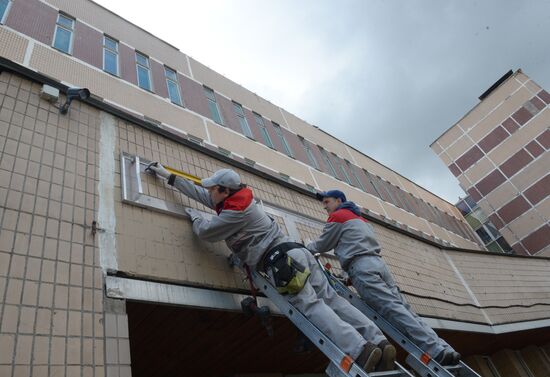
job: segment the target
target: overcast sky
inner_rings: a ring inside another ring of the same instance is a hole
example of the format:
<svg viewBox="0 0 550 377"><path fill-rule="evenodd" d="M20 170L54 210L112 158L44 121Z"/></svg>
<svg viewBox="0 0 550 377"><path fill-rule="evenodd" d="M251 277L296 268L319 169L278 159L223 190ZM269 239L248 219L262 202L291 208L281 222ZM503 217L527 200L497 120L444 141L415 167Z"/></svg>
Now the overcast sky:
<svg viewBox="0 0 550 377"><path fill-rule="evenodd" d="M454 177L428 146L478 102L477 97L509 70L519 68L546 89L550 89L550 0L483 0L478 1L410 0L393 1L249 0L165 1L95 0L100 4L166 41L218 72L340 139L452 203L464 194Z"/></svg>

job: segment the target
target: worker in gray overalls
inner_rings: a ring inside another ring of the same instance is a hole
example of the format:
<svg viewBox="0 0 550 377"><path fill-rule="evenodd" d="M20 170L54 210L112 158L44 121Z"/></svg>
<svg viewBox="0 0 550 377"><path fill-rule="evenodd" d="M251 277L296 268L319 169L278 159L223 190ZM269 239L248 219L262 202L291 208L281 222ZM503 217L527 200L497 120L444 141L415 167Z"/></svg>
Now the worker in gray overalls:
<svg viewBox="0 0 550 377"><path fill-rule="evenodd" d="M289 238L282 233L276 221L267 215L254 199L252 190L241 183L241 179L235 171L228 169L217 170L211 177L203 179L200 187L190 181L170 173L160 163L152 163L147 168L187 196L216 211L217 215L208 220L199 211L189 208L185 209L193 224L193 231L200 239L211 242L224 240L231 251L236 254L241 263L252 269L268 273L272 283L282 294L286 294L289 302L299 310L341 349L354 359L356 363L368 372L373 371L382 359L382 350L376 345L388 341L374 323L334 291L312 255L303 245L291 242Z"/></svg>
<svg viewBox="0 0 550 377"><path fill-rule="evenodd" d="M313 253L322 253L333 250L344 270L348 275L352 283L364 301L373 308L388 321L411 338L416 345L431 356L435 361L443 365L453 365L459 362L461 355L442 339L414 312L401 294L390 272L380 254L381 248L374 235L373 227L360 215L360 211L356 204L346 200L345 194L338 190L331 190L317 194L329 216L320 238L313 242L308 243L307 248Z"/></svg>

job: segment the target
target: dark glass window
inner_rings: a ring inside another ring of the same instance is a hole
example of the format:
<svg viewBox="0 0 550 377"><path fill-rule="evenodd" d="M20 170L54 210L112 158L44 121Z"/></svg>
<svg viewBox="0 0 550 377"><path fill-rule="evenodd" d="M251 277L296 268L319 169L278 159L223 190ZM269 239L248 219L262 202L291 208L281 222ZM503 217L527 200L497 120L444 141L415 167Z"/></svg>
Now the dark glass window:
<svg viewBox="0 0 550 377"><path fill-rule="evenodd" d="M241 105L235 102L233 102L234 111L236 115L240 125L242 131L244 135L252 139L254 139L252 132L245 116L244 111Z"/></svg>
<svg viewBox="0 0 550 377"><path fill-rule="evenodd" d="M165 66L165 75L168 93L170 99L172 103L182 106L182 102L181 97L176 71L173 70Z"/></svg>

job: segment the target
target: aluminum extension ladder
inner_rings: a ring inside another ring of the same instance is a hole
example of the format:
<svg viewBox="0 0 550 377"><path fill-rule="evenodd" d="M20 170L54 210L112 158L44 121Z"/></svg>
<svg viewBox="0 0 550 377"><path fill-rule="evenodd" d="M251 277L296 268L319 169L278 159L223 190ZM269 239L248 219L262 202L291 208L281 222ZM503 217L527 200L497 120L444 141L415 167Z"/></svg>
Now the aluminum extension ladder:
<svg viewBox="0 0 550 377"><path fill-rule="evenodd" d="M377 372L366 373L359 365L357 365L350 356L346 354L340 349L298 310L291 304L273 286L262 274L255 271L250 272L254 285L273 302L286 317L322 352L329 358L330 363L326 371L327 374L332 377L413 377L407 370L396 362L397 369L393 371Z"/></svg>
<svg viewBox="0 0 550 377"><path fill-rule="evenodd" d="M442 366L434 360L417 346L400 331L389 322L381 316L363 300L323 266L319 258L315 258L329 280L330 283L340 296L346 299L364 314L372 321L388 336L401 346L408 354L405 362L418 373L422 377L482 377L461 361L459 364L452 366Z"/></svg>

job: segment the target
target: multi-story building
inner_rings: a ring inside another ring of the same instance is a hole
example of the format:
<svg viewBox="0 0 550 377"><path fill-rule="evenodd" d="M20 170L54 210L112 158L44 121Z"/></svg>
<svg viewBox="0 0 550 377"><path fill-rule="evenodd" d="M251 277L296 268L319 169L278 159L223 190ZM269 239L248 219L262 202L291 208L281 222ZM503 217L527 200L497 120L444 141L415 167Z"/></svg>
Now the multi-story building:
<svg viewBox="0 0 550 377"><path fill-rule="evenodd" d="M256 318L248 319L240 313L240 300L249 291L241 273L227 266L228 251L223 244L206 244L196 239L181 209L185 206L208 211L144 172L142 162L156 160L201 178L224 166L238 171L271 216L297 241L317 237L327 216L313 195L316 190L339 188L362 207L364 216L372 222L387 262L404 295L419 314L466 357L469 363L484 376L542 376L550 367L548 357L550 333L550 259L500 255L483 252L476 235L453 205L344 143L208 68L170 45L89 0L0 0L0 376L54 376L285 375L322 372L327 362L319 352L296 354L291 351L297 330L282 316L274 316L274 337L268 338ZM73 101L64 115L67 87L88 87L91 97ZM338 263L329 254L328 258L337 270Z"/></svg>
<svg viewBox="0 0 550 377"><path fill-rule="evenodd" d="M510 71L480 96L480 102L461 119L434 142L431 147L459 180L461 186L479 206L497 228L507 242L518 254L531 255L550 255L550 174L550 108L550 94L519 70L514 73Z"/></svg>

